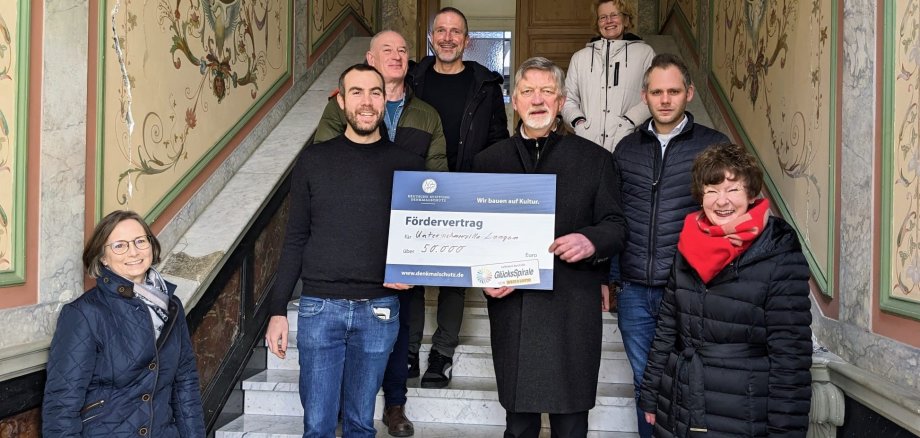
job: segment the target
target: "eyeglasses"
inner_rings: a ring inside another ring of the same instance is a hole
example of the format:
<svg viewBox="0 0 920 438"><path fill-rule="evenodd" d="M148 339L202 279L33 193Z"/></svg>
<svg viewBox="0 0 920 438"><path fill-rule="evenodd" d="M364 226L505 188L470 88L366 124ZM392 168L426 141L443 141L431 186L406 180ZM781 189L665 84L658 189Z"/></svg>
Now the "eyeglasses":
<svg viewBox="0 0 920 438"><path fill-rule="evenodd" d="M133 244L137 250L145 250L151 247L150 239L148 235L144 235L136 238L131 241L119 240L106 245L111 248L112 252L117 255L125 254L129 249L130 245Z"/></svg>
<svg viewBox="0 0 920 438"><path fill-rule="evenodd" d="M598 16L598 22L614 21L620 19L625 16L623 15L625 14L617 13L613 13L611 14Z"/></svg>

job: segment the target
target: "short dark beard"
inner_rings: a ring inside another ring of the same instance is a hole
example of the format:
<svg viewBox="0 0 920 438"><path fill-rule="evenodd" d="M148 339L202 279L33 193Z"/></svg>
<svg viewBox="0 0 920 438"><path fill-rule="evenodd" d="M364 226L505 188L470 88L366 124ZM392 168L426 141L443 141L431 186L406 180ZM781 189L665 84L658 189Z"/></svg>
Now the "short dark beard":
<svg viewBox="0 0 920 438"><path fill-rule="evenodd" d="M348 124L357 135L362 136L367 136L372 134L379 129L379 126L382 121L382 116L378 118L377 122L371 128L367 129L363 129L359 128L356 120L353 114L346 113L346 120Z"/></svg>

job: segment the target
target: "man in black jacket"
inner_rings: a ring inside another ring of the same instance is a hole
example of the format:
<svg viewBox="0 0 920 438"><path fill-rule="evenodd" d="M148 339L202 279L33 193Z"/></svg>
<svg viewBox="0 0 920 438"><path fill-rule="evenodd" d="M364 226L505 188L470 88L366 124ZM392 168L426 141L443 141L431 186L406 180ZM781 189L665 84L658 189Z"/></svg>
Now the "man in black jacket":
<svg viewBox="0 0 920 438"><path fill-rule="evenodd" d="M410 73L407 79L417 96L435 108L441 117L446 144L449 171L467 172L471 170L473 158L478 152L499 141L508 138L507 121L501 88L502 76L473 61L462 61L463 53L469 42L467 22L463 12L451 7L445 7L435 16L428 40L436 55L423 58ZM466 288L440 287L437 316L438 327L433 336L428 368L421 380L421 387L442 389L450 383L453 353L459 342ZM424 292L413 291L412 315L409 352L410 377L419 376L418 356L425 321Z"/></svg>
<svg viewBox="0 0 920 438"><path fill-rule="evenodd" d="M511 287L485 288L491 331L491 339L499 401L507 411L505 437L536 438L541 432L541 413L548 413L552 437L585 437L588 432L588 416L596 401L603 328L602 311L598 304L599 286L607 277L610 256L622 250L626 235L626 225L619 203L612 157L604 148L582 137L560 135L553 131L557 115L565 99L564 72L547 58L535 57L524 62L516 71L513 104L523 123L513 137L495 144L476 156L473 167L477 172L492 173L550 174L556 175L555 239L547 247L553 254L553 290L516 289Z"/></svg>
<svg viewBox="0 0 920 438"><path fill-rule="evenodd" d="M642 98L653 116L619 143L613 153L619 178L622 204L629 230L627 245L620 257L621 276L623 288L619 295L618 322L627 356L633 370L637 401L649 350L655 333L658 309L674 257L679 235L685 215L700 208L693 200L690 193L692 164L697 154L711 144L729 142L724 134L695 123L691 114L684 110L693 97L694 89L687 67L681 59L671 54L659 54L653 60L643 79ZM640 437L652 437L652 427L645 421L644 412L636 408Z"/></svg>

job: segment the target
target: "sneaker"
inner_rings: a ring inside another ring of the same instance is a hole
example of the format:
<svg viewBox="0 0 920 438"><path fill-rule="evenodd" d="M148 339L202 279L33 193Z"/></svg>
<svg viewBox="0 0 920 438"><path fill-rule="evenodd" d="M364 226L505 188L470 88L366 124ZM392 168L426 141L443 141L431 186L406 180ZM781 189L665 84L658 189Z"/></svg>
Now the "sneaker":
<svg viewBox="0 0 920 438"><path fill-rule="evenodd" d="M450 382L451 378L452 358L443 355L433 348L430 352L428 360L429 365L421 380L421 388L445 388Z"/></svg>
<svg viewBox="0 0 920 438"><path fill-rule="evenodd" d="M418 353L408 353L408 378L416 378L420 376L420 366Z"/></svg>

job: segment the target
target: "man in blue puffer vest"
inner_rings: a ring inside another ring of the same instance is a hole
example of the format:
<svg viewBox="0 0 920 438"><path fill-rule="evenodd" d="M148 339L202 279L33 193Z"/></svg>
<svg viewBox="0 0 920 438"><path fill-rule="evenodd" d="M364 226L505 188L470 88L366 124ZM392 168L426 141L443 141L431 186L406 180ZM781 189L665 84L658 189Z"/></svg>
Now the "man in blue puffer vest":
<svg viewBox="0 0 920 438"><path fill-rule="evenodd" d="M627 356L633 371L637 400L649 350L655 333L658 309L674 257L679 236L685 215L700 208L693 200L690 193L692 164L697 154L711 144L729 142L724 134L695 123L691 114L685 111L687 104L693 99L694 89L686 64L674 54L660 54L654 57L643 79L642 98L653 116L617 145L614 155L621 191L621 200L629 231L626 248L619 258L623 288L619 296L618 322ZM644 413L636 408L640 437L652 437L652 427L644 421Z"/></svg>

